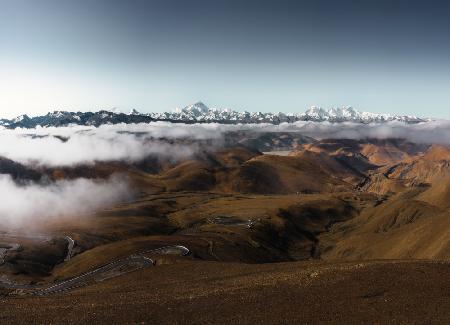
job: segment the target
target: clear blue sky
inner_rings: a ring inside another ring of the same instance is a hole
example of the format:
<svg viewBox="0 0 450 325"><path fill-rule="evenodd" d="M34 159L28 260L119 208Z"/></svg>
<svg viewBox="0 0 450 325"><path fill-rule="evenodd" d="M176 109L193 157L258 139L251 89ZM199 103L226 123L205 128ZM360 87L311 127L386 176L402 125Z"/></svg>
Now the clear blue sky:
<svg viewBox="0 0 450 325"><path fill-rule="evenodd" d="M126 111L132 108L145 112L167 110L201 100L210 106L250 110L299 112L312 105L325 107L351 105L360 110L450 118L450 6L448 1L323 1L243 0L239 1L155 0L0 0L0 116L15 116L22 113L37 114L57 109L70 110L93 110L116 107Z"/></svg>

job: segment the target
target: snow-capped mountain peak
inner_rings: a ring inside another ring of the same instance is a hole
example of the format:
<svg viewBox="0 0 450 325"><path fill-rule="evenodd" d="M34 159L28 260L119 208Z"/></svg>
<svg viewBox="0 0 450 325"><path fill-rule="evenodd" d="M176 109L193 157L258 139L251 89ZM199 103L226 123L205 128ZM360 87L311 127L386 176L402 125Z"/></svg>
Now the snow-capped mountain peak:
<svg viewBox="0 0 450 325"><path fill-rule="evenodd" d="M313 106L304 113L303 115L308 118L313 119L332 121L338 121L349 120L347 121L356 120L364 120L365 113L362 113L350 106L338 107L333 107L327 110L322 108ZM372 114L373 118L381 114Z"/></svg>
<svg viewBox="0 0 450 325"><path fill-rule="evenodd" d="M301 121L327 122L334 123L346 122L361 123L382 123L390 121L398 121L406 123L416 123L428 120L411 116L400 116L388 114L379 114L367 112L361 112L349 106L326 109L316 106L312 106L303 113L271 113L240 111L229 109L210 108L200 101L183 108L170 112L143 114L134 109L128 114L124 114L115 110L113 112L104 110L96 112L78 112L58 111L42 116L30 117L23 115L11 120L0 119L0 126L10 128L32 128L38 126L60 126L72 124L98 126L104 124L131 123L148 123L154 121L165 121L187 123L200 123L211 122L228 124L237 123L269 123L273 124L290 123Z"/></svg>
<svg viewBox="0 0 450 325"><path fill-rule="evenodd" d="M141 114L138 110L134 109L131 109L128 115L141 115Z"/></svg>
<svg viewBox="0 0 450 325"><path fill-rule="evenodd" d="M210 108L206 106L203 102L199 101L195 103L187 106L181 109L182 110L178 109L176 111L197 117L202 116L200 115L207 114L210 110Z"/></svg>
<svg viewBox="0 0 450 325"><path fill-rule="evenodd" d="M322 119L328 116L328 112L322 108L320 107L312 106L303 114L306 116L308 116L313 118Z"/></svg>
<svg viewBox="0 0 450 325"><path fill-rule="evenodd" d="M30 117L28 115L24 114L22 115L21 115L17 117L12 120L13 123L19 123L21 122L30 120Z"/></svg>

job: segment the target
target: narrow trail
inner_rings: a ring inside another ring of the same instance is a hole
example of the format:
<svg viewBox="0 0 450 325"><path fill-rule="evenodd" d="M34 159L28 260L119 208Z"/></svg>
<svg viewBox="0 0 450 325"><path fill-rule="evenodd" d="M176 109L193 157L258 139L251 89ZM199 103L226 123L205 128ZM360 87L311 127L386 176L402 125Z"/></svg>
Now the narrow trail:
<svg viewBox="0 0 450 325"><path fill-rule="evenodd" d="M4 234L0 233L0 265L4 264L4 258L8 251L16 251L20 249L21 245L17 243L7 243L1 239L7 239L8 241L11 239L15 239L20 241L22 239L30 240L34 241L47 242L51 241L53 238L57 238L59 236L51 236L43 234L36 234L32 235L16 233L10 233ZM62 237L68 242L66 258L65 256L64 260L65 262L69 261L73 254L73 249L76 243L72 238L68 236Z"/></svg>
<svg viewBox="0 0 450 325"><path fill-rule="evenodd" d="M32 235L16 233L0 233L0 266L5 263L5 258L9 252L21 250L22 246L18 243L14 242L14 240L19 240L23 239L42 242L46 242L50 241L52 237L45 235ZM2 281L0 278L0 284Z"/></svg>
<svg viewBox="0 0 450 325"><path fill-rule="evenodd" d="M0 243L0 265L2 265L6 262L5 261L4 259L9 251L18 251L21 247L21 245L17 243Z"/></svg>
<svg viewBox="0 0 450 325"><path fill-rule="evenodd" d="M204 238L200 238L208 244L208 251L210 255L216 259L216 261L221 261L221 260L214 252L214 242L211 240L206 239Z"/></svg>
<svg viewBox="0 0 450 325"><path fill-rule="evenodd" d="M70 260L73 254L73 249L75 245L75 241L70 237L68 236L64 236L64 237L68 242L67 254L64 260L66 262Z"/></svg>

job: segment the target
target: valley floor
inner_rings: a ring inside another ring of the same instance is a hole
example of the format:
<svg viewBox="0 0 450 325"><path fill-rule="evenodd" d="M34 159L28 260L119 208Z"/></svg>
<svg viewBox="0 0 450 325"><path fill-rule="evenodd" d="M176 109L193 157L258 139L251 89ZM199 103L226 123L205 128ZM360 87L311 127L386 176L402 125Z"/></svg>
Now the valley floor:
<svg viewBox="0 0 450 325"><path fill-rule="evenodd" d="M408 324L415 323L450 324L450 261L371 261L338 263L330 262L304 262L252 264L211 262L184 260L180 257L169 264L152 267L66 293L42 297L28 297L10 296L1 298L2 309L0 317L2 323L55 323L59 324L84 323L108 324L117 323L163 324L231 324L235 323L260 324L300 324L337 323L341 324L386 323Z"/></svg>

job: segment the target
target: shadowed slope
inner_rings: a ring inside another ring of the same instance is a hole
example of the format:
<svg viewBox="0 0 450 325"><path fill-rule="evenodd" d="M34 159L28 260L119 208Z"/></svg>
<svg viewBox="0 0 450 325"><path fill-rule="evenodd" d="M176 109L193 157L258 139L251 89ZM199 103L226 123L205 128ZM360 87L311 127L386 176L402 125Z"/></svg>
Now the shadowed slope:
<svg viewBox="0 0 450 325"><path fill-rule="evenodd" d="M364 209L360 215L348 221L335 225L330 232L324 235L321 239L323 243L329 243L322 246L322 257L326 259L349 259L353 260L364 259L405 258L429 258L450 259L450 212L427 203L416 200L414 194L412 198L405 195L397 195L379 205Z"/></svg>
<svg viewBox="0 0 450 325"><path fill-rule="evenodd" d="M292 263L253 265L211 262L164 265L132 273L63 295L35 298L30 297L4 300L2 315L4 321L10 324L28 322L47 323L49 318L56 323L85 323L108 324L114 323L203 324L279 324L280 320L288 324L311 323L347 324L352 323L433 323L440 324L447 323L450 318L450 276L448 262L409 262L393 261L389 262L327 263Z"/></svg>

